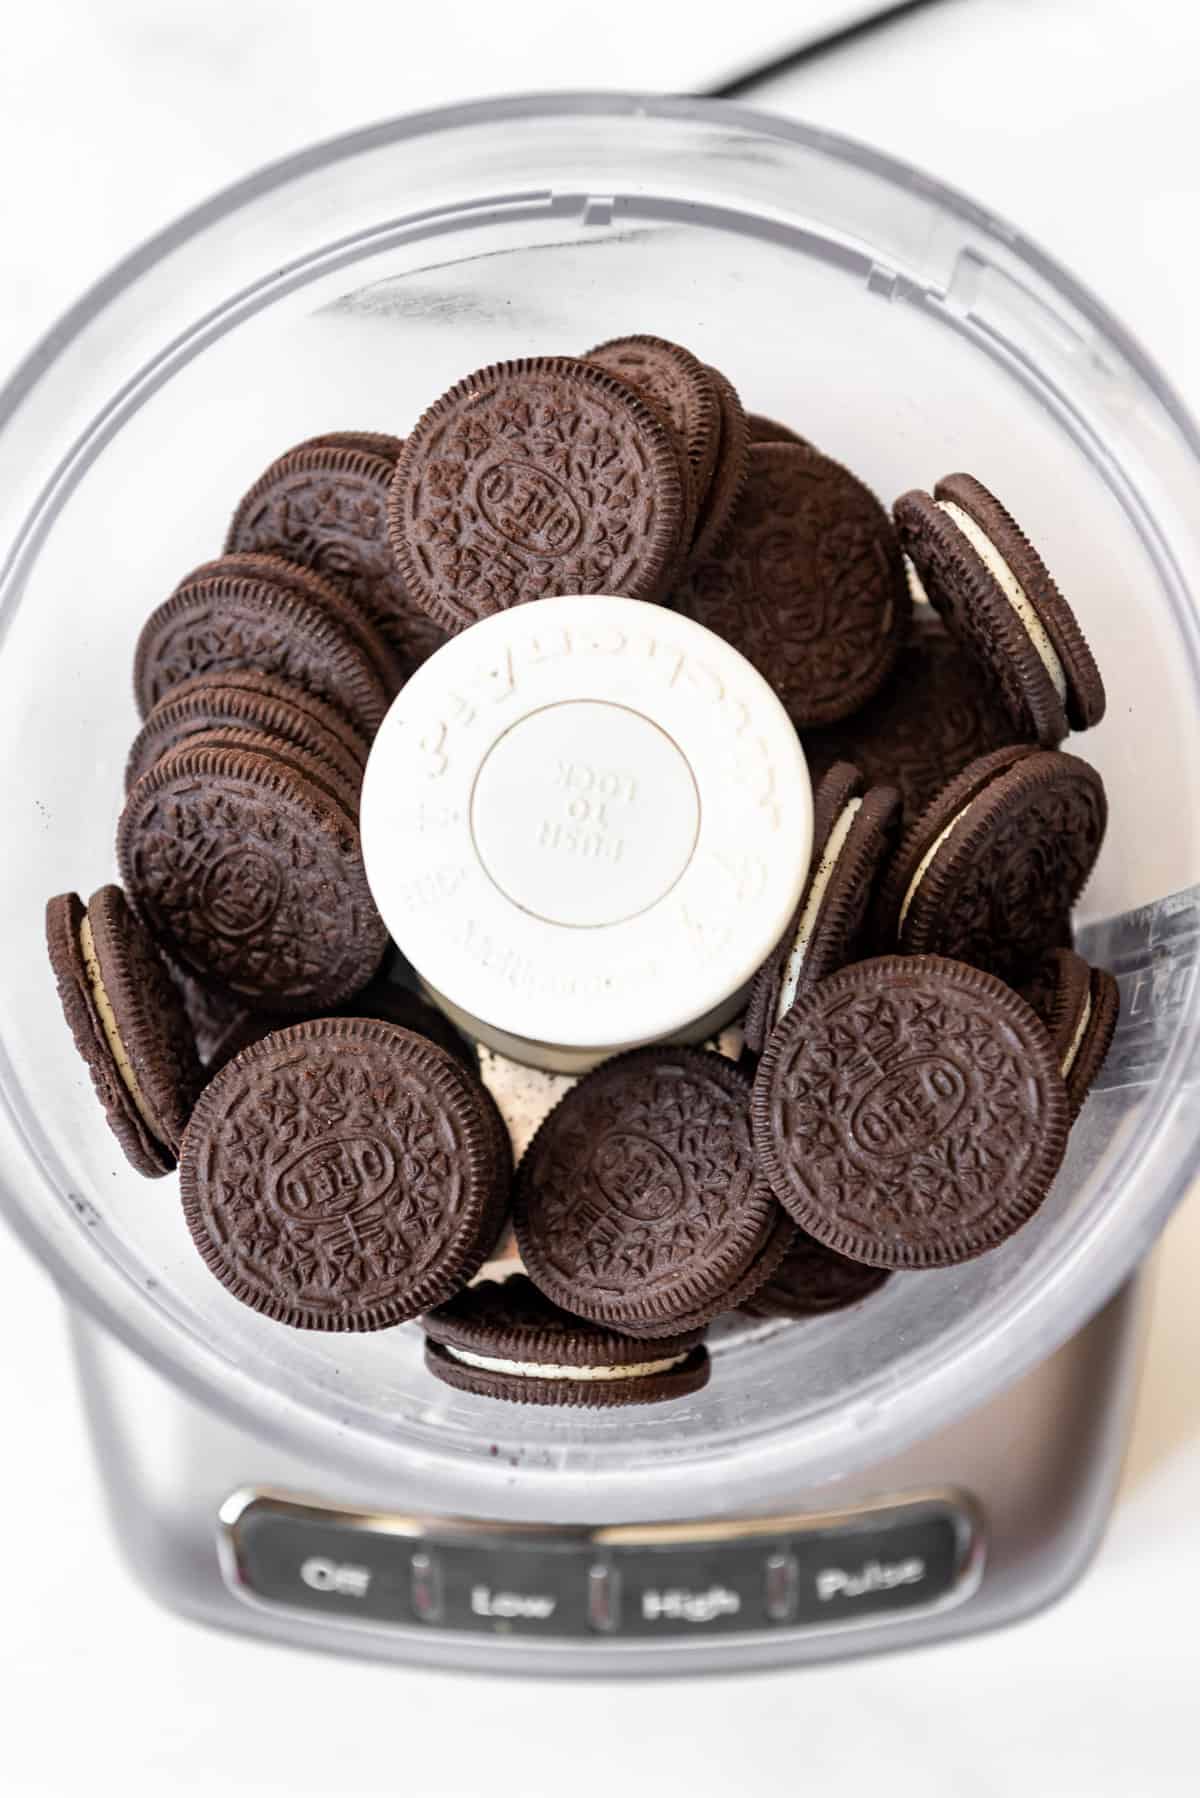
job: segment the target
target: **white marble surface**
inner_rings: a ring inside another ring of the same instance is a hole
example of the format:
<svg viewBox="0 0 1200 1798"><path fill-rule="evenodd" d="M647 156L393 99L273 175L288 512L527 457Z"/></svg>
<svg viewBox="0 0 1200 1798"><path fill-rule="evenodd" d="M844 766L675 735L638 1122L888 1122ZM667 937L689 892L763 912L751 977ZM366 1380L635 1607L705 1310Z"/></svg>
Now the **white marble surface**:
<svg viewBox="0 0 1200 1798"><path fill-rule="evenodd" d="M99 1513L52 1290L11 1240L1 1240L0 1405L7 1436L0 1487L0 1788L16 1797L114 1789L126 1794L370 1794L591 1793L888 1792L892 1798L1173 1797L1198 1790L1193 1744L1200 1664L1190 1610L1200 1591L1200 1194L1169 1229L1137 1427L1117 1513L1095 1568L1065 1603L1027 1625L984 1639L862 1665L691 1686L554 1688L355 1666L209 1635L160 1613L124 1576ZM46 0L7 18L0 81L4 230L0 242L0 362L7 366L85 282L169 215L268 157L384 113L490 91L587 84L695 87L854 5L758 3L722 15L628 2L446 0L419 10L367 0L317 7L286 0ZM875 142L950 177L1042 238L1126 316L1200 411L1200 336L1196 332L1200 12L1187 0L958 0L773 89L763 100Z"/></svg>

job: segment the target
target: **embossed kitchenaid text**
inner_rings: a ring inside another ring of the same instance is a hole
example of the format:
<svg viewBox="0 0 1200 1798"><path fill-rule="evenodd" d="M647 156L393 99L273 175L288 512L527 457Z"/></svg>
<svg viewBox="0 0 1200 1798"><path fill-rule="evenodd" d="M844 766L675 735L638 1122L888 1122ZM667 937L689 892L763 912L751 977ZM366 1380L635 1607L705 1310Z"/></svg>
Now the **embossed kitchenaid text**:
<svg viewBox="0 0 1200 1798"><path fill-rule="evenodd" d="M635 664L639 675L650 674L653 688L683 696L702 713L706 729L719 734L729 747L728 775L742 788L769 830L778 828L780 817L773 760L766 740L754 730L752 705L718 668L663 634L625 630L615 625L607 630L532 627L527 637L478 661L428 713L406 725L407 756L414 773L426 780L441 780L463 761L477 762L481 737L491 738L510 725L504 707L519 713L524 677L552 663L563 666L561 698L587 697L587 688L573 693L572 671L592 661L624 658ZM446 807L448 826L454 808Z"/></svg>
<svg viewBox="0 0 1200 1798"><path fill-rule="evenodd" d="M629 598L584 593L515 606L460 633L402 689L376 739L363 787L361 812L365 859L374 896L395 940L430 987L484 1026L549 1045L587 1027L602 1041L643 1041L731 1006L795 906L811 829L811 804L800 741L775 695L752 667L688 618Z"/></svg>

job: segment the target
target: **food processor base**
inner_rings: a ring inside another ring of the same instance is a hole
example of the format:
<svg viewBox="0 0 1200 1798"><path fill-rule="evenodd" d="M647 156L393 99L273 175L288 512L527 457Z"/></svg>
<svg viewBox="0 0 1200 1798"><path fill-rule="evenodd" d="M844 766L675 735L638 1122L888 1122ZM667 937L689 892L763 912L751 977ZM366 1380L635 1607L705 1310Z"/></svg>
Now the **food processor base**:
<svg viewBox="0 0 1200 1798"><path fill-rule="evenodd" d="M184 1616L305 1647L489 1672L631 1674L725 1671L822 1661L940 1640L1018 1620L1060 1597L1085 1571L1110 1513L1131 1422L1152 1276L1144 1266L1079 1333L1000 1396L886 1461L814 1490L797 1465L794 1482L765 1493L755 1518L715 1513L668 1524L577 1528L410 1516L402 1488L350 1490L292 1454L244 1432L195 1402L79 1311L69 1318L87 1414L115 1529L129 1567L154 1597Z"/></svg>

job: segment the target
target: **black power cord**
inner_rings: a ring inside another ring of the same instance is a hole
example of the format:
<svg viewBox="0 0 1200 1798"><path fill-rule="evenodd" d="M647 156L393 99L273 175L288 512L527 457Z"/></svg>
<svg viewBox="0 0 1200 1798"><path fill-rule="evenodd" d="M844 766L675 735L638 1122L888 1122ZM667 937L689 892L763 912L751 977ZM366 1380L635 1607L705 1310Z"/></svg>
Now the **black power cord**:
<svg viewBox="0 0 1200 1798"><path fill-rule="evenodd" d="M773 80L829 53L846 47L879 28L897 24L907 17L932 5L940 4L942 0L898 0L863 18L808 41L767 61L751 67L717 85L702 91L702 97L721 99L738 98Z"/></svg>

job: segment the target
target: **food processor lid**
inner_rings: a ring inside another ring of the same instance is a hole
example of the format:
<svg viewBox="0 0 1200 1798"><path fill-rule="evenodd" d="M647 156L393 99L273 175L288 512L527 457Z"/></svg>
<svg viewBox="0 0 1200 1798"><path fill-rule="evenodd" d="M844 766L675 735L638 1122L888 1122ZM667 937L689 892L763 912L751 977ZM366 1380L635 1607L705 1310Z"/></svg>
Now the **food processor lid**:
<svg viewBox="0 0 1200 1798"><path fill-rule="evenodd" d="M982 361L1022 400L1022 428L1054 434L1141 576L1136 648L1159 617L1190 712L1164 688L1156 718L1193 727L1200 676L1200 553L1194 505L1200 434L1161 373L1101 304L1019 234L940 184L862 146L736 105L595 93L504 100L395 121L311 150L252 177L173 226L97 285L37 348L0 396L0 438L7 444L3 567L0 760L13 795L15 858L3 907L8 1015L0 1017L0 1194L23 1235L69 1294L214 1409L322 1458L331 1471L403 1472L407 1495L444 1511L485 1503L493 1515L559 1517L636 1509L644 1517L760 1503L799 1461L813 1481L876 1459L992 1394L1050 1351L1094 1311L1146 1250L1195 1174L1200 1137L1195 1091L1200 895L1159 877L1159 845L1151 844L1129 892L1106 890L1079 947L1121 979L1125 1016L1111 1060L1071 1146L1071 1181L1010 1244L966 1268L889 1283L866 1330L772 1336L746 1353L787 1378L717 1378L678 1424L481 1417L423 1389L403 1417L387 1408L372 1344L316 1345L287 1330L251 1334L214 1300L187 1307L178 1295L195 1259L173 1228L171 1188L130 1187L119 1205L81 1069L73 1070L36 940L47 893L93 879L70 824L109 836L119 797L117 687L89 677L91 660L131 651L143 560L200 561L207 541L182 543L136 482L142 536L110 531L95 473L177 385L196 417L209 397L190 366L243 329L250 347L315 303L342 320L364 264L387 249L421 288L407 315L402 294L387 301L413 324L453 267L457 232L481 277L442 314L458 330L503 334L507 317L498 261L517 243L543 280L522 328L538 339L556 297L552 252L570 248L573 306L607 293L599 251L641 257L656 245L673 277L691 241L706 253L729 232L741 305L770 315L760 346L773 361L852 307L868 308L893 365L901 367L913 319L928 327L938 354L916 379L931 413L958 390L935 372L949 357L963 386ZM787 332L760 258L778 252L815 265L816 322L787 301ZM29 739L63 730L64 692L88 747L88 768L65 756L52 789L30 763ZM53 610L77 571L53 560L59 529L84 512L93 552L73 623ZM880 415L880 397L843 386L832 395L847 432ZM719 349L712 283L696 279L687 301ZM101 801L87 785L99 736L112 736ZM914 418L885 415L880 441L913 443ZM627 270L623 306L640 320L647 288ZM139 482L153 483L161 440L140 443ZM288 434L272 410L249 454ZM1160 842L1188 855L1186 814ZM232 386L212 401L229 444ZM230 505L229 470L203 467L217 493ZM376 293L354 315L375 322L386 314ZM98 603L96 544L112 562ZM130 607L128 643L113 623L118 600ZM843 366L864 344L847 321ZM20 600L52 598L45 625ZM555 327L576 348L574 313Z"/></svg>
<svg viewBox="0 0 1200 1798"><path fill-rule="evenodd" d="M360 803L364 861L375 900L396 943L423 979L456 1008L502 1030L539 1043L614 1051L680 1031L743 989L784 931L806 876L812 828L811 792L798 736L775 693L744 657L704 627L663 607L620 597L591 595L536 600L484 619L446 644L411 677L394 702L371 750Z"/></svg>

